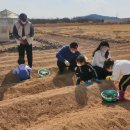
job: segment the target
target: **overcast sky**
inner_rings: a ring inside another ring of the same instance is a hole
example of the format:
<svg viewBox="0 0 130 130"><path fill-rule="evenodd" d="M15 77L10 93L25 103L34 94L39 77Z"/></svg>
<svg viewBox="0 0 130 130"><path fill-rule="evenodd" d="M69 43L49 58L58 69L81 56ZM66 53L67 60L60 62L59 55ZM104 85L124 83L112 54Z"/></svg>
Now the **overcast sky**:
<svg viewBox="0 0 130 130"><path fill-rule="evenodd" d="M0 11L7 9L16 13L19 14L23 12L27 14L30 18L53 18L60 17L58 18L69 17L82 16L92 14L97 14L111 16L117 16L122 18L126 17L130 17L130 0L0 0L1 2L0 7Z"/></svg>

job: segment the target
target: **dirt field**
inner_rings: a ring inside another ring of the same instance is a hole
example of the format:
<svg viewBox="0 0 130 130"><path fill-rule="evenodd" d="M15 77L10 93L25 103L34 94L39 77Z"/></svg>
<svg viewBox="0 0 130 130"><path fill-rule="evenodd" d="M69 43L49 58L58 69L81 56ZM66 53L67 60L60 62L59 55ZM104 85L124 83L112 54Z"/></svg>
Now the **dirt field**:
<svg viewBox="0 0 130 130"><path fill-rule="evenodd" d="M45 40L51 41L51 43L58 43L59 45L63 45L68 44L73 41L76 41L80 43L80 50L82 54L86 55L89 59L90 62L92 58L92 53L96 47L99 43L101 39L107 39L110 41L111 49L111 54L114 59L130 59L130 45L129 41L130 29L129 25L90 25L70 26L63 26L58 25L54 26L46 26L36 27L36 37L37 41L34 41L33 48L34 46L34 51L33 55L34 61L34 65L32 73L32 78L28 80L23 82L19 82L12 74L11 70L17 65L17 59L18 57L16 45L14 42L9 43L0 45L0 88L0 130L130 130L130 89L129 87L126 93L126 98L127 100L121 103L104 103L100 96L100 92L105 89L112 89L112 84L107 85L105 82L100 85L95 84L92 86L83 86L84 95L80 94L81 89L75 88L75 77L74 73L66 73L63 75L58 75L57 73L56 60L55 55L58 49L55 47L50 47L51 45L48 46L48 42L45 42ZM39 78L37 74L37 70L41 68L45 68L49 69L52 73L51 77L45 78ZM37 38L44 39L44 42L39 42ZM85 105L79 105L83 102L84 101ZM116 32L118 32L118 38Z"/></svg>
<svg viewBox="0 0 130 130"><path fill-rule="evenodd" d="M76 24L75 25L71 25L65 26L62 24L62 26L57 25L53 26L48 26L50 25L45 26L42 28L41 26L37 28L37 31L49 34L57 35L68 36L79 38L87 39L92 40L98 40L107 39L112 42L120 42L118 43L128 42L130 39L129 34L130 36L130 28L129 24L115 25L89 25L81 24L80 26Z"/></svg>

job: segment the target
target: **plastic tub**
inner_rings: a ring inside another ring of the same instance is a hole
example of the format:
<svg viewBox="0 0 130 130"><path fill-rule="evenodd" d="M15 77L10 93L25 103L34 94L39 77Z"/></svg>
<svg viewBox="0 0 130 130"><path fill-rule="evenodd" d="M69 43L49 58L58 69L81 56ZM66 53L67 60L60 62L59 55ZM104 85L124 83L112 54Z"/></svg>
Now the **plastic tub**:
<svg viewBox="0 0 130 130"><path fill-rule="evenodd" d="M114 102L118 101L119 93L115 90L104 90L101 94L101 95L103 99L103 101L110 102Z"/></svg>
<svg viewBox="0 0 130 130"><path fill-rule="evenodd" d="M50 70L46 69L39 69L38 72L39 77L45 77L50 76L51 73Z"/></svg>

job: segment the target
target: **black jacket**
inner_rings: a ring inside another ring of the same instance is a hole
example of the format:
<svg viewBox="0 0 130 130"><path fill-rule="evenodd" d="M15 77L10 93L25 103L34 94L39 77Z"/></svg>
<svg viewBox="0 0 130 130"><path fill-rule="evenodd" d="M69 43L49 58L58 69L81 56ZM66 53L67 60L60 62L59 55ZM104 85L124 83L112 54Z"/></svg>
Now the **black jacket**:
<svg viewBox="0 0 130 130"><path fill-rule="evenodd" d="M86 64L80 67L76 67L76 75L79 79L80 77L80 80L86 81L97 78L97 74L95 70L92 66L91 64L87 63Z"/></svg>

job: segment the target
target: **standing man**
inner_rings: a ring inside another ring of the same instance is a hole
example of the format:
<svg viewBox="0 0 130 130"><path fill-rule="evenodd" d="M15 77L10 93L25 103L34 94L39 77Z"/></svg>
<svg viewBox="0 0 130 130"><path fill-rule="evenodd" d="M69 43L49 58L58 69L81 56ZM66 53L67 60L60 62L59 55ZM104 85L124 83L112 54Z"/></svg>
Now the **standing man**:
<svg viewBox="0 0 130 130"><path fill-rule="evenodd" d="M34 33L34 28L32 24L30 23L32 22L29 22L26 14L23 13L19 15L19 19L15 24L13 28L13 34L15 38L17 44L18 44L19 60L20 58L24 59L25 55L25 51L26 49L27 58L29 67L32 68L32 60L33 62L32 58L33 60L32 53L32 45Z"/></svg>
<svg viewBox="0 0 130 130"><path fill-rule="evenodd" d="M66 46L62 47L56 55L57 61L57 65L59 69L59 73L62 74L63 74L66 67L70 68L69 69L69 70L74 71L74 70L76 66L76 59L80 54L80 52L78 50L78 43L74 42L73 42L68 46Z"/></svg>

